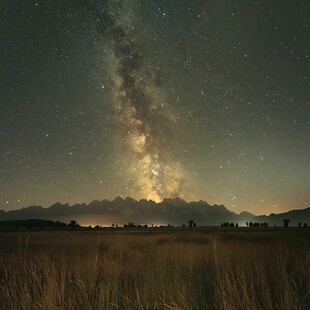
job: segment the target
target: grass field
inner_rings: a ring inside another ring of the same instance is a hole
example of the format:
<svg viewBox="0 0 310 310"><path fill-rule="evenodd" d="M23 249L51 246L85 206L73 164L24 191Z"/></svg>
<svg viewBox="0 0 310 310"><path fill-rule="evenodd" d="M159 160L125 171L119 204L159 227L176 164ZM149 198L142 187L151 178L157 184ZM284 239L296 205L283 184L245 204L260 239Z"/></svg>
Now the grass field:
<svg viewBox="0 0 310 310"><path fill-rule="evenodd" d="M85 232L81 231L53 232L1 232L0 237L0 309L238 309L310 309L310 229L284 229L256 230L252 229L170 230L149 233L148 230L128 231Z"/></svg>

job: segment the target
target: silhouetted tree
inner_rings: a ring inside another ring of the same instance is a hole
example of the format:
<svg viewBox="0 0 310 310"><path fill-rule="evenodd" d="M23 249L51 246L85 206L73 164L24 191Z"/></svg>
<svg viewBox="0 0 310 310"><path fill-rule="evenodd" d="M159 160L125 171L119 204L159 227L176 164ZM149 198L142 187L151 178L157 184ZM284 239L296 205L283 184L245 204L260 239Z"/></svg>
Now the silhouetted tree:
<svg viewBox="0 0 310 310"><path fill-rule="evenodd" d="M249 222L246 222L246 226L248 227L249 226Z"/></svg>
<svg viewBox="0 0 310 310"><path fill-rule="evenodd" d="M234 227L235 226L234 223L230 223L229 226L230 227Z"/></svg>
<svg viewBox="0 0 310 310"><path fill-rule="evenodd" d="M249 227L253 227L253 222L250 222L249 225Z"/></svg>
<svg viewBox="0 0 310 310"><path fill-rule="evenodd" d="M189 226L189 228L192 228L193 226L194 221L193 220L189 220L188 222Z"/></svg>
<svg viewBox="0 0 310 310"><path fill-rule="evenodd" d="M299 229L302 225L302 223L300 221L298 224Z"/></svg>
<svg viewBox="0 0 310 310"><path fill-rule="evenodd" d="M236 222L235 227L239 227L238 222L237 224Z"/></svg>
<svg viewBox="0 0 310 310"><path fill-rule="evenodd" d="M69 226L73 229L79 226L77 222L77 221L74 220L70 220L70 222Z"/></svg>
<svg viewBox="0 0 310 310"><path fill-rule="evenodd" d="M287 228L288 228L288 225L290 221L289 219L283 219L284 227Z"/></svg>
<svg viewBox="0 0 310 310"><path fill-rule="evenodd" d="M309 227L308 226L307 223L304 223L303 226L305 228Z"/></svg>
<svg viewBox="0 0 310 310"><path fill-rule="evenodd" d="M196 223L194 221L193 225L194 229L196 227Z"/></svg>

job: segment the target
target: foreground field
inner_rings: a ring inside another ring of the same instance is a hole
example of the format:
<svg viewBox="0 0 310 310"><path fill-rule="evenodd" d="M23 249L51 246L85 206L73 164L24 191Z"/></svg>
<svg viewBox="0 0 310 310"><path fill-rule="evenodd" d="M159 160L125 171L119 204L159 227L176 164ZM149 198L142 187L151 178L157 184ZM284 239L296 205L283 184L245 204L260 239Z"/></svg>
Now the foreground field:
<svg viewBox="0 0 310 310"><path fill-rule="evenodd" d="M63 232L13 232L0 234L0 309L282 309L310 309L310 231L301 229L257 231L249 229L239 230L219 230L205 231L169 231L149 234L147 230L138 232L83 232L79 231Z"/></svg>

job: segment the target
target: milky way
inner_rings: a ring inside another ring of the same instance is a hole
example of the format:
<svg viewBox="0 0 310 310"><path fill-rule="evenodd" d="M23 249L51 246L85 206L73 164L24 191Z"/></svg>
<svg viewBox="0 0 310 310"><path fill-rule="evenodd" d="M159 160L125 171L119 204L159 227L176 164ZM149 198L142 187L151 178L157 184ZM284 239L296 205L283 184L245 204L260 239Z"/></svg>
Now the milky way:
<svg viewBox="0 0 310 310"><path fill-rule="evenodd" d="M144 56L138 47L144 44L138 41L133 27L131 27L127 17L131 10L125 5L125 1L91 1L88 5L97 27L97 29L105 43L112 49L115 63L112 74L114 95L113 99L118 117L119 138L123 139L125 147L123 157L127 164L129 186L133 186L138 195L158 202L167 197L183 196L186 182L183 169L180 163L170 156L166 149L168 142L172 143L173 136L169 137L173 128L173 121L163 109L167 104L164 98L160 95L161 91L156 79L158 79L158 71L156 75L144 62Z"/></svg>

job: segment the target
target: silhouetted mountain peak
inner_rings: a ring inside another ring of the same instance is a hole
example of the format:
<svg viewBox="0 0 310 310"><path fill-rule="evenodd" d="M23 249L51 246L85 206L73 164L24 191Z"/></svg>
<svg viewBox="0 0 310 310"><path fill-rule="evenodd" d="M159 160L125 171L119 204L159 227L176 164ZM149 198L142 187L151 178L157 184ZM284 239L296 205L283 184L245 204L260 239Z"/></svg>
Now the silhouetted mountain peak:
<svg viewBox="0 0 310 310"><path fill-rule="evenodd" d="M243 217L255 217L255 215L251 213L246 211L242 211L239 215Z"/></svg>
<svg viewBox="0 0 310 310"><path fill-rule="evenodd" d="M59 209L67 207L71 207L70 206L68 203L64 204L63 204L59 202L56 203L49 207L49 209Z"/></svg>
<svg viewBox="0 0 310 310"><path fill-rule="evenodd" d="M127 197L123 200L127 203L132 204L136 204L137 202L138 201L130 197Z"/></svg>
<svg viewBox="0 0 310 310"><path fill-rule="evenodd" d="M124 200L121 196L117 196L113 201L113 202L118 203L123 203L124 201Z"/></svg>
<svg viewBox="0 0 310 310"><path fill-rule="evenodd" d="M164 205L167 204L174 206L178 206L187 204L187 202L179 197L174 197L176 198L167 198L163 199L162 203L160 203Z"/></svg>
<svg viewBox="0 0 310 310"><path fill-rule="evenodd" d="M95 220L96 224L112 223L123 224L132 221L136 223L157 223L179 225L187 223L189 219L193 219L198 225L206 225L217 226L224 222L229 222L237 223L244 226L246 221L260 222L258 223L266 222L270 225L283 225L283 219L287 218L290 219L290 225L295 226L300 222L305 222L310 223L310 208L299 210L292 210L286 213L257 216L245 211L237 214L228 209L223 205L210 205L206 202L201 200L197 202L193 201L187 203L186 201L178 197L174 198L166 198L161 203L157 203L151 200L142 199L138 201L129 197L123 198L118 196L113 200L94 200L88 205L84 204L76 204L71 207L68 203L64 204L57 202L47 209L40 206L32 206L18 210L6 211L0 210L0 220L37 219L44 219L68 221L72 219L77 220L80 224L89 223L89 218L93 224Z"/></svg>
<svg viewBox="0 0 310 310"><path fill-rule="evenodd" d="M101 206L103 204L104 200L102 201L97 200L93 200L92 202L88 204L88 207L94 207Z"/></svg>

